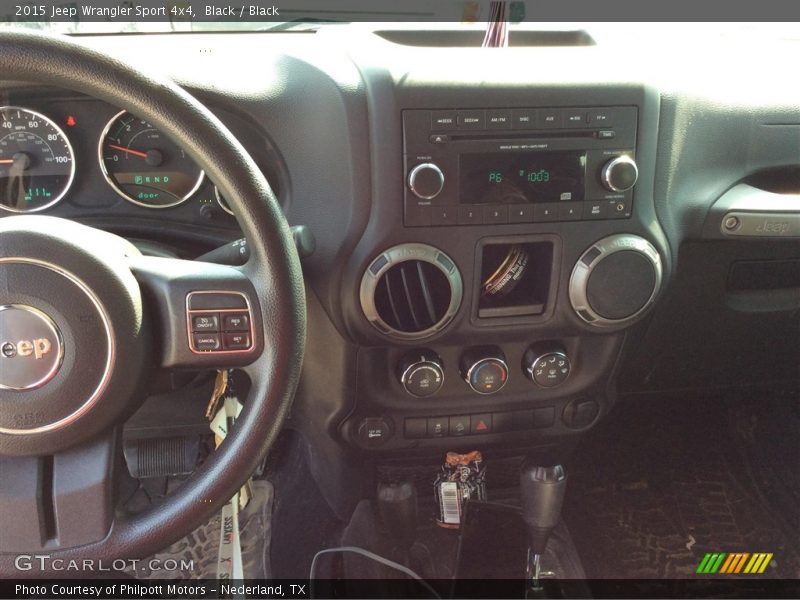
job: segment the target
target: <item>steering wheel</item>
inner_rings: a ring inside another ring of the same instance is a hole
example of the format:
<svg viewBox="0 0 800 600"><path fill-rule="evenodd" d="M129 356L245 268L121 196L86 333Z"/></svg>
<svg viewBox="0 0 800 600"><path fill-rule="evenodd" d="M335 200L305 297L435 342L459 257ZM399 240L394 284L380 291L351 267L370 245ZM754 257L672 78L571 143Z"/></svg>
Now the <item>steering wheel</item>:
<svg viewBox="0 0 800 600"><path fill-rule="evenodd" d="M215 182L236 213L250 249L250 258L242 267L143 256L130 244L114 235L59 218L29 215L0 218L0 530L0 577L30 577L57 561L141 558L169 546L217 512L256 469L275 440L290 407L298 383L304 351L306 319L302 273L290 230L268 182L242 146L210 111L172 81L154 78L66 38L19 32L0 32L0 80L33 82L75 90L127 110L152 124L181 146ZM243 411L226 440L178 489L158 505L133 516L115 514L113 487L118 425L137 408L159 369L240 368L251 380ZM193 316L234 314L239 335L218 345L193 336ZM20 571L13 558L21 553L50 555L48 564L34 562L31 570Z"/></svg>

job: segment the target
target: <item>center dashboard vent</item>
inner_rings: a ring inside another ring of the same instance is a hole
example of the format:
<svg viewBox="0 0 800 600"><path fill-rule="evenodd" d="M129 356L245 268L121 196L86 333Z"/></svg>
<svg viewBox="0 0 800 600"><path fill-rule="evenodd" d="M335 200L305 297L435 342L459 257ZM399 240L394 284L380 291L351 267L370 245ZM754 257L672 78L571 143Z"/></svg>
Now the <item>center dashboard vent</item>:
<svg viewBox="0 0 800 600"><path fill-rule="evenodd" d="M361 278L360 299L363 312L373 326L387 336L409 340L416 340L431 336L441 330L452 320L459 308L463 295L463 287L460 274L452 259L438 249L425 244L411 243L392 247L373 260Z"/></svg>

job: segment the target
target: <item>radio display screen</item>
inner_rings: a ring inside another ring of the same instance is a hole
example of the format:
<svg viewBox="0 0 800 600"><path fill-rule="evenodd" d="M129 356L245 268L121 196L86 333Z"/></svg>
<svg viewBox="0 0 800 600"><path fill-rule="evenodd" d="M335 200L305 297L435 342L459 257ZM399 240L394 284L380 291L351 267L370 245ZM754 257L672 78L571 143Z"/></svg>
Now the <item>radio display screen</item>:
<svg viewBox="0 0 800 600"><path fill-rule="evenodd" d="M586 153L574 151L552 152L522 152L472 153L462 154L459 159L459 176L460 204L517 204L583 200L586 163Z"/></svg>

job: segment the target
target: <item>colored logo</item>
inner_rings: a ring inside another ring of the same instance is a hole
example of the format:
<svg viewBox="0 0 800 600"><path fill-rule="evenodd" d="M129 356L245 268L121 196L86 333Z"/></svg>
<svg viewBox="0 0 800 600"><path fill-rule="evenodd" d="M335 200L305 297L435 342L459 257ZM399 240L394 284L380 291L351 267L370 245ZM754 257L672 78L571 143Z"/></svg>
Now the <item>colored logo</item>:
<svg viewBox="0 0 800 600"><path fill-rule="evenodd" d="M64 351L61 335L55 323L49 316L35 308L24 305L2 305L0 309L0 363L0 390L24 391L41 387L53 378L61 367Z"/></svg>
<svg viewBox="0 0 800 600"><path fill-rule="evenodd" d="M696 574L763 574L773 557L773 553L707 553L696 570Z"/></svg>

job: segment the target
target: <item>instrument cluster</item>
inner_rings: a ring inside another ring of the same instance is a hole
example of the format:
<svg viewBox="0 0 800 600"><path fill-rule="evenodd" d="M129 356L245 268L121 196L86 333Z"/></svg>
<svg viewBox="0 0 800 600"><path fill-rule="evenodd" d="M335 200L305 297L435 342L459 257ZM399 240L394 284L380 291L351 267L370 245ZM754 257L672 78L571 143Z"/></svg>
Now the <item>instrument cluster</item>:
<svg viewBox="0 0 800 600"><path fill-rule="evenodd" d="M0 213L41 213L80 218L87 209L102 213L104 209L113 209L113 213L152 218L156 211L169 210L179 220L189 221L200 220L209 225L234 228L236 223L228 203L204 172L181 147L147 121L125 110L120 110L91 99L75 98L56 100L45 98L29 103L16 100L0 106ZM249 124L220 115L261 166L278 196L285 178L279 166L266 169L265 162L276 164L274 150L266 137Z"/></svg>

